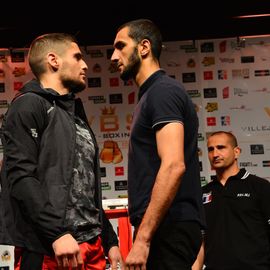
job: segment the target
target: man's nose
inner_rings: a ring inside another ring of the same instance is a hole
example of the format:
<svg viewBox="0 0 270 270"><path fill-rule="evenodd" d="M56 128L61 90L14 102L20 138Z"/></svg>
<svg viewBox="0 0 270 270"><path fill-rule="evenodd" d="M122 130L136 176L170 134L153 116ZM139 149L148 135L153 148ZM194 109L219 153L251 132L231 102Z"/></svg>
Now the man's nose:
<svg viewBox="0 0 270 270"><path fill-rule="evenodd" d="M114 50L111 56L111 61L115 63L119 62L118 61L118 56L116 50Z"/></svg>

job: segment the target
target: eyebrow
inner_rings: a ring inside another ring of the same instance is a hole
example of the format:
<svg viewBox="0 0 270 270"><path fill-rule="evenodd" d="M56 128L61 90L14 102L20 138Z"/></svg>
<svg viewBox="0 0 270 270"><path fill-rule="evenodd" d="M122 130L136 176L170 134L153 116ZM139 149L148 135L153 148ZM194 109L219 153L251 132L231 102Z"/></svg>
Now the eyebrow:
<svg viewBox="0 0 270 270"><path fill-rule="evenodd" d="M114 44L114 48L120 49L124 47L126 44L126 43L122 41L119 41Z"/></svg>
<svg viewBox="0 0 270 270"><path fill-rule="evenodd" d="M215 147L218 149L222 149L226 147L225 145L219 145L215 146L211 146L207 147L208 151L212 151Z"/></svg>
<svg viewBox="0 0 270 270"><path fill-rule="evenodd" d="M74 57L78 59L82 59L83 57L82 53L78 52L79 53L75 53L74 56Z"/></svg>

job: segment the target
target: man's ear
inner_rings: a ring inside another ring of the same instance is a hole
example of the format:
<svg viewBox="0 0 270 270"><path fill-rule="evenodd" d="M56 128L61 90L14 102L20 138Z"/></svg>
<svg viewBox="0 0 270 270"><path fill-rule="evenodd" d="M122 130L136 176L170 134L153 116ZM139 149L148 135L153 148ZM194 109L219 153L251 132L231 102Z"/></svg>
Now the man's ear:
<svg viewBox="0 0 270 270"><path fill-rule="evenodd" d="M140 52L139 50L141 56L142 56L143 59L145 57L150 53L151 49L151 44L149 40L147 39L143 39L140 43L140 50L139 48Z"/></svg>
<svg viewBox="0 0 270 270"><path fill-rule="evenodd" d="M238 159L241 153L241 148L238 146L237 145L234 149L235 157L235 159Z"/></svg>
<svg viewBox="0 0 270 270"><path fill-rule="evenodd" d="M59 66L59 60L58 56L54 53L50 52L47 56L48 62L50 66L53 70L57 70Z"/></svg>

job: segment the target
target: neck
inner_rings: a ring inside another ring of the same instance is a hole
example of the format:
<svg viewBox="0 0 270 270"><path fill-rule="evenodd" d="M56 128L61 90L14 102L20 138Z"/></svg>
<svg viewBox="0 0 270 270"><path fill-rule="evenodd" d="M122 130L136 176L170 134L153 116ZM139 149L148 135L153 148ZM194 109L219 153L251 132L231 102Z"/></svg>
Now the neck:
<svg viewBox="0 0 270 270"><path fill-rule="evenodd" d="M39 80L44 88L50 88L54 90L60 94L60 95L64 95L69 93L69 90L63 86L63 85L59 79L57 78L52 77L48 78L46 77L44 77Z"/></svg>
<svg viewBox="0 0 270 270"><path fill-rule="evenodd" d="M232 166L234 167L227 168L217 169L216 172L217 178L219 182L223 185L225 185L227 181L230 176L233 176L239 173L240 170L238 166Z"/></svg>
<svg viewBox="0 0 270 270"><path fill-rule="evenodd" d="M152 74L160 69L159 63L156 61L148 59L144 59L141 66L140 70L136 76L135 81L138 87L140 87Z"/></svg>

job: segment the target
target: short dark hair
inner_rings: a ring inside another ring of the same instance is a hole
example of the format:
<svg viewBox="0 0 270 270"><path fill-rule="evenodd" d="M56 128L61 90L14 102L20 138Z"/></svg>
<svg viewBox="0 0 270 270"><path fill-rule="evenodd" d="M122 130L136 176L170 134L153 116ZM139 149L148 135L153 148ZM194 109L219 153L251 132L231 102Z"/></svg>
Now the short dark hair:
<svg viewBox="0 0 270 270"><path fill-rule="evenodd" d="M236 138L234 134L231 133L233 132L221 131L217 131L212 133L211 134L208 138L213 136L223 134L229 137L230 143L234 148L238 146L238 143Z"/></svg>
<svg viewBox="0 0 270 270"><path fill-rule="evenodd" d="M154 57L158 60L159 60L161 54L162 46L162 36L160 31L158 28L151 20L147 19L136 19L138 20L133 20L125 23L118 28L118 32L119 31L125 27L129 27L129 37L136 41L138 43L145 39L149 40L151 44L151 50Z"/></svg>
<svg viewBox="0 0 270 270"><path fill-rule="evenodd" d="M75 37L69 34L65 33L50 33L39 36L32 41L29 52L28 57L29 64L32 71L34 75L38 78L46 71L46 67L45 58L48 52L53 51L59 55L63 55L66 51L65 49L69 47L72 42L77 43Z"/></svg>

